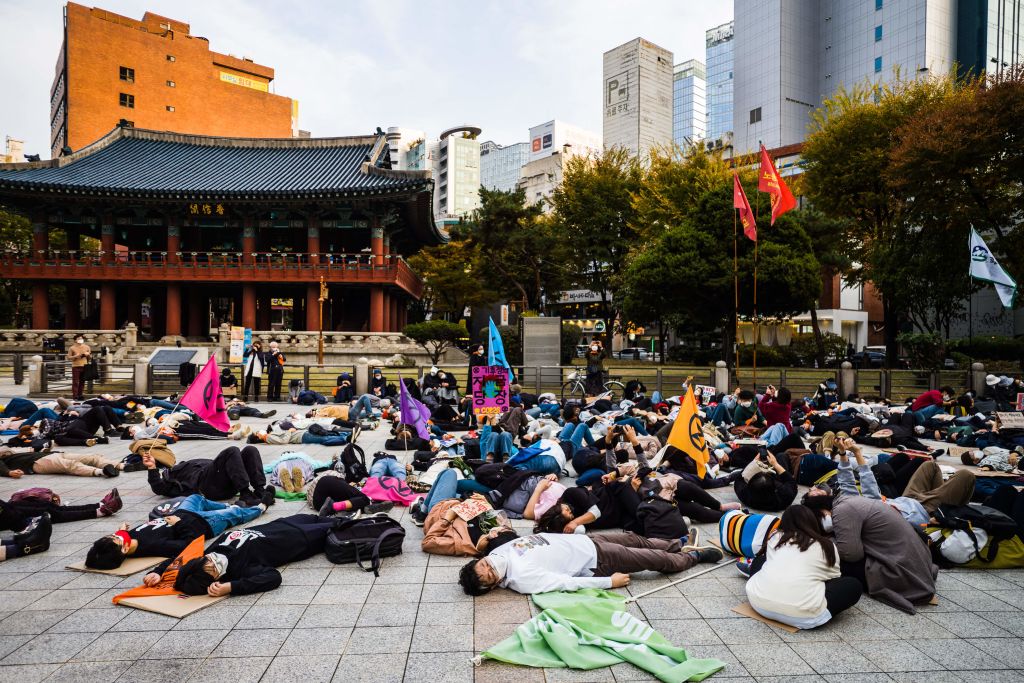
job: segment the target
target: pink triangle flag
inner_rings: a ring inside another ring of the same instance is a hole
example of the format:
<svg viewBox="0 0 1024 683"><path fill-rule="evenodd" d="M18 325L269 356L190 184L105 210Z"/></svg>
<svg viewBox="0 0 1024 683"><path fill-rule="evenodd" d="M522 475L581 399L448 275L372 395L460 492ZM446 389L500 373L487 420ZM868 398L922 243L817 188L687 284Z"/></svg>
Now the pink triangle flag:
<svg viewBox="0 0 1024 683"><path fill-rule="evenodd" d="M230 421L227 415L218 369L215 357L211 355L205 366L185 392L179 403L190 409L199 417L218 430L226 432L230 430Z"/></svg>

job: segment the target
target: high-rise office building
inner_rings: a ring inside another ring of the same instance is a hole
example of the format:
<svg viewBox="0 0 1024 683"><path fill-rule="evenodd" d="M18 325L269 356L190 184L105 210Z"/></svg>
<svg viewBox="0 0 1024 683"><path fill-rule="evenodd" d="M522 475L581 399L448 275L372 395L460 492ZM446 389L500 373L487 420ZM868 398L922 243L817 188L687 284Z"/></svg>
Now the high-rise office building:
<svg viewBox="0 0 1024 683"><path fill-rule="evenodd" d="M675 66L673 77L673 141L684 149L691 144L706 137L707 125L706 86L706 72L704 63L698 60L689 60Z"/></svg>
<svg viewBox="0 0 1024 683"><path fill-rule="evenodd" d="M731 21L706 31L706 93L707 123L706 128L707 138L713 141L724 137L733 130L734 53L734 22Z"/></svg>
<svg viewBox="0 0 1024 683"><path fill-rule="evenodd" d="M189 24L146 12L142 21L69 2L65 8L64 37L51 90L51 154L58 157L66 147L76 151L101 138L119 125L190 134L241 137L297 137L297 101L269 92L275 69L255 63L252 59L213 52L208 39L191 35Z"/></svg>
<svg viewBox="0 0 1024 683"><path fill-rule="evenodd" d="M510 191L515 189L520 178L521 169L530 160L530 144L525 142L502 146L492 141L487 141L480 144L480 183L482 187L493 190Z"/></svg>
<svg viewBox="0 0 1024 683"><path fill-rule="evenodd" d="M603 54L603 140L605 148L620 147L641 158L647 157L652 148L669 146L672 142L673 96L673 53L641 38L636 38Z"/></svg>
<svg viewBox="0 0 1024 683"><path fill-rule="evenodd" d="M569 156L600 154L602 150L602 140L601 135L564 122L559 120L552 120L529 128L530 152L530 161L541 159L556 153L563 153Z"/></svg>
<svg viewBox="0 0 1024 683"><path fill-rule="evenodd" d="M435 186L435 216L437 221L444 223L456 221L461 216L467 215L479 207L480 169L480 144L478 137L481 132L481 128L467 125L455 127L440 133L437 150L433 163Z"/></svg>
<svg viewBox="0 0 1024 683"><path fill-rule="evenodd" d="M1019 0L959 0L957 10L957 61L961 74L998 74L1016 64L1024 62L1024 4Z"/></svg>

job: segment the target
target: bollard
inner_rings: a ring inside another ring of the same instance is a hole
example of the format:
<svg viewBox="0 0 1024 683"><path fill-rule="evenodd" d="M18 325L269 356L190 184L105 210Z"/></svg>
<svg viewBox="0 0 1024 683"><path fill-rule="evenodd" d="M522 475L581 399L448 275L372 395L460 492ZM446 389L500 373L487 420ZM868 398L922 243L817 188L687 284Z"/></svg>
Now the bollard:
<svg viewBox="0 0 1024 683"><path fill-rule="evenodd" d="M364 394L369 393L369 363L357 361L355 364L355 376L354 374L356 393L357 396Z"/></svg>
<svg viewBox="0 0 1024 683"><path fill-rule="evenodd" d="M720 360L716 362L714 373L714 381L716 392L724 394L730 394L729 377L729 371L725 361Z"/></svg>
<svg viewBox="0 0 1024 683"><path fill-rule="evenodd" d="M124 346L128 348L134 348L137 344L137 335L138 329L133 322L129 322L126 327L124 338Z"/></svg>
<svg viewBox="0 0 1024 683"><path fill-rule="evenodd" d="M34 355L29 358L29 395L37 396L45 392L45 367L41 355Z"/></svg>
<svg viewBox="0 0 1024 683"><path fill-rule="evenodd" d="M150 395L150 375L148 362L144 361L137 361L134 365L134 393L138 396L146 396Z"/></svg>
<svg viewBox="0 0 1024 683"><path fill-rule="evenodd" d="M841 365L838 379L839 397L840 401L844 401L851 393L857 393L857 378L856 371L849 361L844 361Z"/></svg>
<svg viewBox="0 0 1024 683"><path fill-rule="evenodd" d="M986 372L984 364L979 362L972 363L968 379L969 387L974 391L976 396L980 396L984 395L988 392L988 388L985 382Z"/></svg>

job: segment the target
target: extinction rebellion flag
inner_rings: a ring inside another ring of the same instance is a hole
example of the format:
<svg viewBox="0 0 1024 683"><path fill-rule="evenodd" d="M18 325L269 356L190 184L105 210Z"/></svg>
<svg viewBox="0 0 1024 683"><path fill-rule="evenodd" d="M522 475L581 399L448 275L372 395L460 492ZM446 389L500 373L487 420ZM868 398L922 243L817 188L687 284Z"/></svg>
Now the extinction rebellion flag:
<svg viewBox="0 0 1024 683"><path fill-rule="evenodd" d="M970 276L975 279L993 284L1002 303L1007 308L1013 308L1017 284L1000 265L976 230L972 226L969 241L971 259L970 268Z"/></svg>

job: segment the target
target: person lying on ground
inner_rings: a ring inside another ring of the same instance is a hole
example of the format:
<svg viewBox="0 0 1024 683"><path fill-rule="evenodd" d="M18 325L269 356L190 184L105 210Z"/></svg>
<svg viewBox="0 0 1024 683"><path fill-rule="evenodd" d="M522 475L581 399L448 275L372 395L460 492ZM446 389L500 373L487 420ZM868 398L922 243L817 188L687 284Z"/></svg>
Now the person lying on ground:
<svg viewBox="0 0 1024 683"><path fill-rule="evenodd" d="M683 572L699 563L718 562L724 555L717 548L683 547L679 540L646 539L634 533L622 532L589 536L581 534L536 534L509 542L491 551L486 557L470 561L460 569L459 583L468 595L476 596L483 595L499 586L527 594L562 590L573 591L585 588L621 588L630 584L630 573L650 570L668 573Z"/></svg>
<svg viewBox="0 0 1024 683"><path fill-rule="evenodd" d="M989 470L1001 472L1016 472L1020 463L1021 455L1018 451L1009 451L1005 449L991 447L983 451L971 451L961 454L961 462L966 465L974 465L983 470Z"/></svg>
<svg viewBox="0 0 1024 683"><path fill-rule="evenodd" d="M315 423L304 429L293 427L285 428L283 423L272 423L267 430L249 430L246 424L233 433L234 437L241 438L248 432L246 440L249 444L264 443L275 445L292 444L317 444L330 447L335 446L343 446L356 440L361 430L359 426L349 429L334 426L328 427Z"/></svg>
<svg viewBox="0 0 1024 683"><path fill-rule="evenodd" d="M32 518L48 514L52 523L62 523L87 520L110 516L118 512L123 506L118 490L114 488L97 503L78 505L62 505L59 495L51 494L48 499L39 488L39 496L19 497L16 491L9 501L0 501L0 530L19 532L27 527Z"/></svg>
<svg viewBox="0 0 1024 683"><path fill-rule="evenodd" d="M462 519L454 508L464 501L453 498L439 501L431 509L427 516L423 527L424 535L421 545L423 551L432 554L455 556L478 556L483 555L510 541L517 539L518 535L507 522L507 518L492 525L489 521L495 518L494 514L483 513L467 521Z"/></svg>
<svg viewBox="0 0 1024 683"><path fill-rule="evenodd" d="M40 437L55 441L58 446L89 446L109 443L109 436L120 436L121 419L108 407L95 407L82 414L74 410L67 410L55 420L44 419L40 424ZM97 436L97 431L103 429L103 436Z"/></svg>
<svg viewBox="0 0 1024 683"><path fill-rule="evenodd" d="M273 590L281 585L282 577L276 568L289 563L299 561L324 552L328 534L342 521L311 514L296 514L259 525L224 533L209 546L205 554L188 562L179 570L174 586L175 590L190 595L208 595L214 597L251 594ZM159 565L143 579L146 585L157 585L173 558Z"/></svg>
<svg viewBox="0 0 1024 683"><path fill-rule="evenodd" d="M19 451L6 446L0 446L0 476L19 478L27 474L67 474L77 476L95 476L116 477L127 468L125 464L96 455L73 453L66 453L62 451Z"/></svg>
<svg viewBox="0 0 1024 683"><path fill-rule="evenodd" d="M224 500L237 495L241 506L250 507L263 503L268 506L274 503L274 487L267 484L259 451L252 445L240 450L236 447L229 447L220 452L215 459L194 459L178 463L170 468L158 468L155 459L149 454L142 455L143 465L148 469L148 481L154 493L168 497L186 496L198 493L212 500Z"/></svg>
<svg viewBox="0 0 1024 683"><path fill-rule="evenodd" d="M755 558L747 570L749 577L745 589L750 604L757 613L767 618L801 629L811 629L822 625L858 602L863 591L860 582L854 578L841 576L838 550L830 537L822 530L819 516L802 504L788 507L782 515L779 528L769 538L762 553Z"/></svg>
<svg viewBox="0 0 1024 683"><path fill-rule="evenodd" d="M136 526L125 523L113 534L104 536L95 541L88 551L85 562L87 567L98 569L115 569L129 556L175 558L196 538L201 536L205 539L213 538L229 528L252 521L268 509L262 502L253 507L243 507L211 501L198 494L193 494L181 502L171 515L161 516Z"/></svg>
<svg viewBox="0 0 1024 683"><path fill-rule="evenodd" d="M227 415L230 420L237 420L243 417L255 417L265 419L276 415L277 411L273 410L264 412L254 407L249 406L247 403L239 399L235 398L228 401L226 404Z"/></svg>
<svg viewBox="0 0 1024 683"><path fill-rule="evenodd" d="M23 529L14 535L12 539L0 541L0 562L28 555L42 553L49 549L49 544L52 533L52 526L48 515L44 514L37 517L31 518Z"/></svg>

